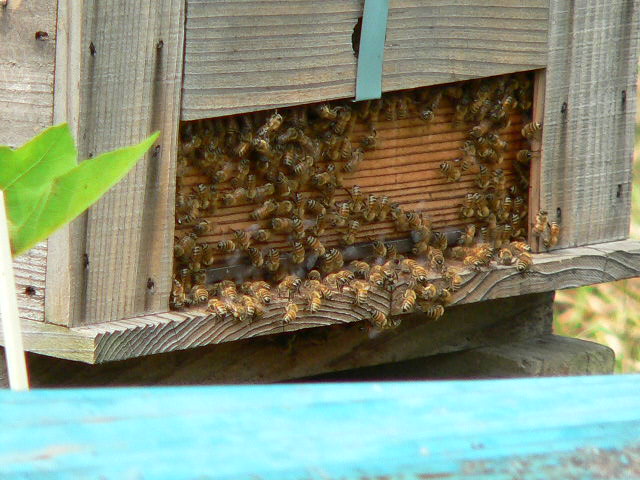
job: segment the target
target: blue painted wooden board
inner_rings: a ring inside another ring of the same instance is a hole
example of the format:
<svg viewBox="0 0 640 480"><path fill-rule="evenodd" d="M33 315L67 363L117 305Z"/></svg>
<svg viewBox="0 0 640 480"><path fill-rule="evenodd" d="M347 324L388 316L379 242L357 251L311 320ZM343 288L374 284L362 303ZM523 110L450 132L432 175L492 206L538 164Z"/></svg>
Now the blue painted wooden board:
<svg viewBox="0 0 640 480"><path fill-rule="evenodd" d="M45 390L20 393L0 391L0 478L90 478L137 479L141 478L290 479L416 479L439 478L491 479L576 478L640 478L640 375L590 377L473 381L252 386L58 390Z"/></svg>

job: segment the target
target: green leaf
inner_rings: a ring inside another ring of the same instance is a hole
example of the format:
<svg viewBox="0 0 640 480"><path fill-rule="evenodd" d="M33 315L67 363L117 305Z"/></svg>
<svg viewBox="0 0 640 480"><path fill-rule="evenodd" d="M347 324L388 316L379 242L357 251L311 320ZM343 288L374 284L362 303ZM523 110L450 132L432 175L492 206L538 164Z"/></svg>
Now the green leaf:
<svg viewBox="0 0 640 480"><path fill-rule="evenodd" d="M13 256L24 252L79 215L95 202L110 188L122 179L158 138L157 132L140 144L104 154L76 165L77 152L68 126L64 124L47 130L17 150L0 147L0 189L5 191Z"/></svg>

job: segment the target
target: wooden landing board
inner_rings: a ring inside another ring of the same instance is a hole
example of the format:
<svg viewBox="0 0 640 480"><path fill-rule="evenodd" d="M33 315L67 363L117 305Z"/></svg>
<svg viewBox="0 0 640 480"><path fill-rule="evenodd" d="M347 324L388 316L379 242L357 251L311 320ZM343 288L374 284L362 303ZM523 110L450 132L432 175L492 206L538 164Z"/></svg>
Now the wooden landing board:
<svg viewBox="0 0 640 480"><path fill-rule="evenodd" d="M0 408L8 426L0 435L0 471L9 477L164 478L259 479L270 480L367 478L419 480L441 478L454 480L520 478L637 478L640 467L640 414L639 379L635 375L471 381L358 383L346 384L159 388L38 390L26 393L0 392Z"/></svg>
<svg viewBox="0 0 640 480"><path fill-rule="evenodd" d="M363 6L362 0L310 2L304 1L231 1L187 0L184 86L182 108L182 120L191 120L350 97L355 95L356 64L352 36ZM467 0L428 2L404 0L390 2L383 68L383 91L390 91L546 67L549 8L547 0L492 0L481 3Z"/></svg>
<svg viewBox="0 0 640 480"><path fill-rule="evenodd" d="M264 319L248 324L237 323L228 318L223 321L216 321L204 312L170 312L84 327L66 328L25 321L23 329L26 350L59 357L93 363L117 360L237 340L275 333L296 331L301 329L362 321L366 318L346 296L339 296L335 306L326 304L315 316L302 311L297 320L287 325L282 324L281 305L274 305L273 310ZM622 241L535 255L533 270L524 274L518 273L514 267L499 267L476 273L465 273L463 287L452 297L455 305L599 283L640 276L640 241ZM446 313L440 323L446 328Z"/></svg>

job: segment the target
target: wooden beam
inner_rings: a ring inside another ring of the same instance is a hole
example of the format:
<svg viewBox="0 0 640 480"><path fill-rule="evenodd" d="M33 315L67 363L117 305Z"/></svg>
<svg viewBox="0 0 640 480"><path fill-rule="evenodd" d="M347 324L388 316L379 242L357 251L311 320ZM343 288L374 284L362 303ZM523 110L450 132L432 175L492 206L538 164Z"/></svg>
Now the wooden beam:
<svg viewBox="0 0 640 480"><path fill-rule="evenodd" d="M562 0L551 0L549 60L547 72L543 137L544 159L541 175L541 207L550 212L550 220L559 221L562 229L559 247L578 246L622 239L628 237L630 216L638 54L640 50L640 10L636 2L625 0L605 0L569 2Z"/></svg>
<svg viewBox="0 0 640 480"><path fill-rule="evenodd" d="M153 389L109 389L35 390L29 394L0 391L0 409L10 422L0 437L0 468L7 477L61 477L76 476L114 478L142 477L234 479L355 478L413 479L444 478L454 480L481 478L636 478L640 468L640 401L636 375L478 381L375 383L225 387L192 387Z"/></svg>
<svg viewBox="0 0 640 480"><path fill-rule="evenodd" d="M126 3L126 9L118 2L86 1L69 20L79 22L80 58L71 59L79 65L79 89L67 93L67 102L78 101L78 141L81 159L139 141L155 130L163 131L159 143L135 168L131 173L72 226L68 234L55 237L56 255L50 259L53 270L69 272L59 287L53 282L47 285L48 293L55 297L59 308L50 310L52 322L74 326L124 318L140 314L167 310L170 291L175 184L175 165L182 71L184 0L166 0L159 2L140 0Z"/></svg>
<svg viewBox="0 0 640 480"><path fill-rule="evenodd" d="M25 339L25 349L60 357L59 350L67 351L64 357L91 363L110 361L244 339L258 336L295 331L308 328L350 323L365 320L369 314L364 308L353 305L352 297L337 294L335 301L324 303L318 313L312 315L302 311L296 321L286 325L282 323L283 304L279 302L272 306L263 318L247 324L236 322L228 318L218 322L205 312L194 311L162 313L88 326L54 330L60 339L47 348L47 332L42 325L30 322L24 328L37 337L41 328L42 338L36 345ZM453 296L453 304L457 305L605 282L640 276L640 241L622 241L608 244L570 249L535 255L533 268L524 274L518 273L514 267L496 267L479 272L463 274L463 287ZM370 299L381 311L388 312L390 297L385 292L373 292ZM72 346L78 336L84 343L87 337L94 339L93 350L75 353ZM400 314L397 300L402 291L402 286L394 296L391 314Z"/></svg>
<svg viewBox="0 0 640 480"><path fill-rule="evenodd" d="M19 147L52 123L54 71L56 48L56 3L48 0L37 0L26 2L13 0L0 7L0 91L0 109L3 126L0 130L0 145ZM21 318L44 322L44 288L47 257L47 246L46 241L15 260L14 267Z"/></svg>
<svg viewBox="0 0 640 480"><path fill-rule="evenodd" d="M275 382L423 357L536 338L550 333L553 314L553 292L494 300L477 304L451 307L441 322L428 322L418 314L405 318L397 329L387 332L374 332L361 322L301 330L294 333L280 333L191 349L92 365L32 354L28 358L30 377L33 387L197 384L226 383L258 383ZM27 339L38 334L34 331L27 335Z"/></svg>
<svg viewBox="0 0 640 480"><path fill-rule="evenodd" d="M358 0L314 2L294 1L284 3L274 0L224 3L224 9L217 3L206 0L188 0L185 52L185 71L182 120L191 120L355 96L356 62L352 38L358 19L362 14L362 2ZM421 2L403 0L390 3L383 69L383 92L546 67L548 19L548 0L492 0L481 5L467 0L440 2Z"/></svg>

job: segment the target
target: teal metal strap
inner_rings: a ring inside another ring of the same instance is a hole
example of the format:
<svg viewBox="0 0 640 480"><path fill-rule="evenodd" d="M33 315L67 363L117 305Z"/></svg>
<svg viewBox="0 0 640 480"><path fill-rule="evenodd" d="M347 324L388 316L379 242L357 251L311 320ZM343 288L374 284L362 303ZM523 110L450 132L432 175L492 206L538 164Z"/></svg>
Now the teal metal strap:
<svg viewBox="0 0 640 480"><path fill-rule="evenodd" d="M388 12L388 0L367 0L365 1L359 50L357 70L356 89L356 101L381 98L382 90L382 76L383 58Z"/></svg>

